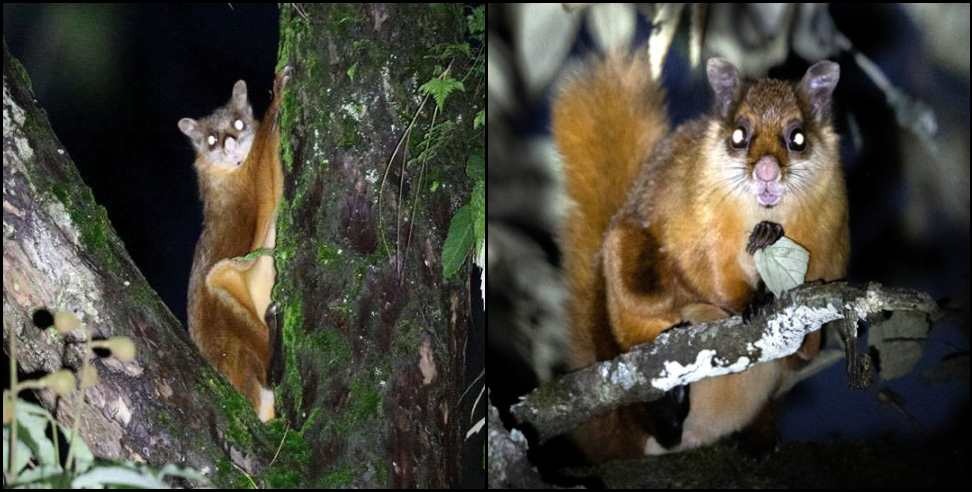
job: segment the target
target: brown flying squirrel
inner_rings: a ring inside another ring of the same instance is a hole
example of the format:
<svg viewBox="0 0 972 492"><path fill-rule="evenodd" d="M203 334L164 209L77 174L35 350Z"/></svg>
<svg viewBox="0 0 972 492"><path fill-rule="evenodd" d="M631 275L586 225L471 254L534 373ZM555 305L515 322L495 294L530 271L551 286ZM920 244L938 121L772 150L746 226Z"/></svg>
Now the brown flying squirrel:
<svg viewBox="0 0 972 492"><path fill-rule="evenodd" d="M189 333L205 357L248 399L263 422L274 418L274 394L267 384L271 353L271 339L265 319L275 275L272 257L266 254L249 260L241 257L255 250L275 247L275 219L282 192L282 173L280 161L278 115L283 90L292 72L289 66L276 75L272 101L262 123L254 119L244 80L236 81L230 101L207 117L198 120L183 118L178 123L180 130L189 137L196 152L195 165L203 207L203 231L196 246L188 293Z"/></svg>
<svg viewBox="0 0 972 492"><path fill-rule="evenodd" d="M569 295L571 366L577 368L613 357L679 323L708 321L744 311L761 284L751 254L784 234L811 252L806 281L844 277L849 254L847 200L837 141L830 119L831 96L839 77L839 65L828 61L816 63L797 84L768 79L743 82L732 64L716 57L707 63L707 77L715 95L712 112L668 132L663 90L651 77L646 56L613 53L590 62L562 86L552 105L552 133L563 159L567 194L573 202L560 233ZM806 338L800 353L787 359L758 365L744 372L692 383L688 415L681 425L681 440L663 444L644 417L646 406L629 406L594 419L573 434L582 450L592 461L701 446L749 425L768 405L786 371L817 354L820 338L818 331Z"/></svg>

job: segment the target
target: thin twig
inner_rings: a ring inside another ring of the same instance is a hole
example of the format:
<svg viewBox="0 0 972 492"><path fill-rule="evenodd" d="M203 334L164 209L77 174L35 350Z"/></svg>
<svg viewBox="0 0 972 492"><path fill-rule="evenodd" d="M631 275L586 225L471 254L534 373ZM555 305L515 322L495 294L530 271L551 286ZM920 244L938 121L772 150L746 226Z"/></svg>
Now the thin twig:
<svg viewBox="0 0 972 492"><path fill-rule="evenodd" d="M279 454L285 441L287 434L289 430L289 421L286 421L284 434L272 459L270 463L267 467L267 469L270 469L276 461Z"/></svg>
<svg viewBox="0 0 972 492"><path fill-rule="evenodd" d="M232 465L244 475L249 481L252 486L253 489L257 489L259 488L250 475L244 469L234 462L230 461Z"/></svg>
<svg viewBox="0 0 972 492"><path fill-rule="evenodd" d="M17 423L16 404L17 396L16 392L17 382L16 340L17 336L12 323L9 328L9 339L10 391L12 419L10 425L11 427L9 449L8 480L8 485L16 481L18 470L14 470L17 446Z"/></svg>
<svg viewBox="0 0 972 492"><path fill-rule="evenodd" d="M390 248L388 247L383 225L382 202L384 186L392 163L406 139L412 130L425 105L430 98L430 94L427 94L416 111L413 117L396 146L386 165L379 188L378 202L377 204L379 223L379 234L387 256L391 256ZM441 78L448 73L452 66L454 59L438 77Z"/></svg>
<svg viewBox="0 0 972 492"><path fill-rule="evenodd" d="M309 18L302 8L298 3L291 3L292 6L303 19L309 23L310 22Z"/></svg>
<svg viewBox="0 0 972 492"><path fill-rule="evenodd" d="M483 370L467 387L461 395L456 404L457 409L464 397L468 392L473 387L475 383L485 375L485 370Z"/></svg>

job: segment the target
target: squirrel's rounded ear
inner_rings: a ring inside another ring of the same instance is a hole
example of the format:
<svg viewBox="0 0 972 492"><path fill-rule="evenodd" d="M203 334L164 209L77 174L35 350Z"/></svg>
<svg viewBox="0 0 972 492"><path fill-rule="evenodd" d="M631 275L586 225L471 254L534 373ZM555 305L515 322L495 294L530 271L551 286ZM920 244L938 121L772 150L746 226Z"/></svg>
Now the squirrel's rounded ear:
<svg viewBox="0 0 972 492"><path fill-rule="evenodd" d="M719 115L724 118L727 117L729 112L737 98L740 84L738 72L735 66L725 59L716 57L708 60L706 69L708 81L714 92L715 100L715 107Z"/></svg>
<svg viewBox="0 0 972 492"><path fill-rule="evenodd" d="M825 60L816 63L808 69L799 86L799 92L809 106L812 114L819 121L830 117L830 112L832 100L832 95L840 76L840 68L837 63Z"/></svg>
<svg viewBox="0 0 972 492"><path fill-rule="evenodd" d="M179 129L187 136L192 138L196 132L197 128L197 124L196 120L189 118L183 118L179 120L178 125Z"/></svg>
<svg viewBox="0 0 972 492"><path fill-rule="evenodd" d="M247 103L247 87L245 81L239 79L234 85L233 89L232 100L235 105L239 107L245 106Z"/></svg>

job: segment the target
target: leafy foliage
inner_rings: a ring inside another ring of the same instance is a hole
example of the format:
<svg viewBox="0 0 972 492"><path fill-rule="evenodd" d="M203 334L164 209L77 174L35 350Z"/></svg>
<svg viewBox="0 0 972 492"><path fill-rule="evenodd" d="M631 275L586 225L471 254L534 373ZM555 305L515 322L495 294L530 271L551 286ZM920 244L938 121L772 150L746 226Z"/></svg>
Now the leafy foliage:
<svg viewBox="0 0 972 492"><path fill-rule="evenodd" d="M480 142L466 160L466 174L473 188L468 203L458 209L451 220L442 254L443 277L448 280L455 276L472 252L475 263L482 265L485 255L485 211L486 207L485 184L485 161ZM478 54L462 80L456 80L448 76L448 69L422 86L422 90L436 99L437 109L441 111L448 95L457 90L465 91L464 81L471 76L476 80L483 79L485 75L482 57L482 47L485 31L485 7L477 6L467 17L467 39L480 45ZM471 118L474 130L485 130L485 110L480 109ZM453 45L445 45L442 49L446 54L461 53L469 57L472 51L467 43L463 49Z"/></svg>
<svg viewBox="0 0 972 492"><path fill-rule="evenodd" d="M441 111L448 95L457 90L464 91L464 87L462 82L450 77L443 76L438 78L433 78L420 87L421 91L432 96L436 102L439 111Z"/></svg>
<svg viewBox="0 0 972 492"><path fill-rule="evenodd" d="M3 460L5 487L20 488L170 488L164 478L181 477L205 485L208 480L194 470L169 464L159 470L129 461L97 460L76 429L78 417L74 416L75 428L68 428L61 424L44 408L19 398L17 394L22 390L46 388L57 393L62 399L63 404L73 399L75 403L81 397L77 390L79 382L82 390L97 383L97 370L85 357L78 379L69 370L63 369L41 378L16 382L3 395ZM96 347L109 349L118 360L135 358L136 353L133 342L129 338L117 336L106 340L92 341L90 331L87 336L86 353L93 357L92 349ZM58 311L54 318L62 320L52 326L61 333L87 329L68 311ZM15 336L10 341L10 357L16 361ZM62 445L66 447L66 458L62 459Z"/></svg>

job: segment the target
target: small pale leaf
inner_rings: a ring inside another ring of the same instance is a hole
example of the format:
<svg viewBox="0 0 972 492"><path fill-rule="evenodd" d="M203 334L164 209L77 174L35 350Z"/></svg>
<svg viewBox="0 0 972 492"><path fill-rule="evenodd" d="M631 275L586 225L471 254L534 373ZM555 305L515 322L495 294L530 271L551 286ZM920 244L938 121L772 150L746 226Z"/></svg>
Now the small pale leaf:
<svg viewBox="0 0 972 492"><path fill-rule="evenodd" d="M465 439L468 440L472 436L477 433L481 430L485 423L485 418L482 418L468 430Z"/></svg>
<svg viewBox="0 0 972 492"><path fill-rule="evenodd" d="M809 252L797 243L784 236L775 243L755 252L754 259L757 270L767 287L777 298L786 291L804 283L809 261Z"/></svg>

